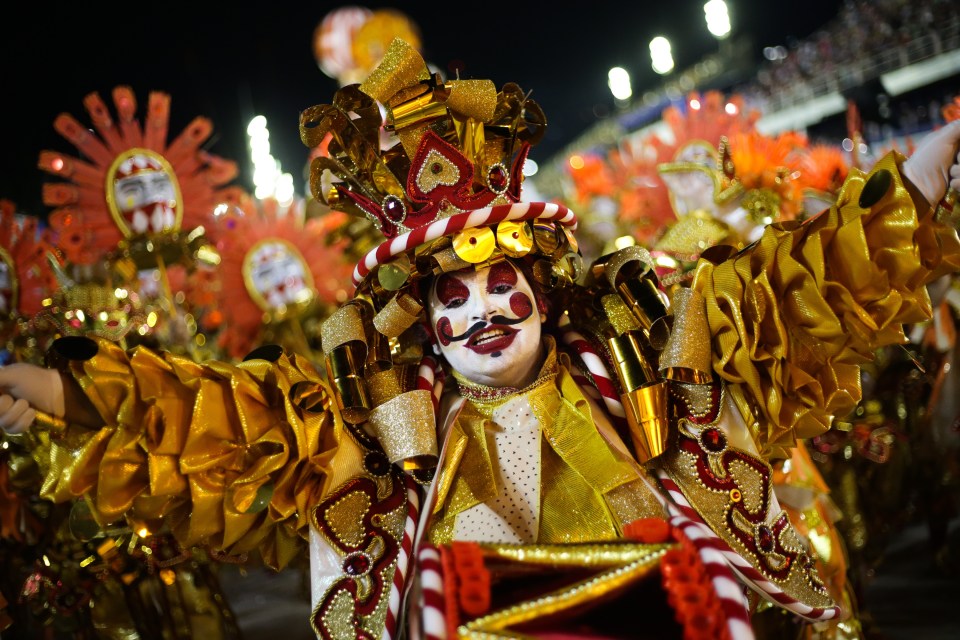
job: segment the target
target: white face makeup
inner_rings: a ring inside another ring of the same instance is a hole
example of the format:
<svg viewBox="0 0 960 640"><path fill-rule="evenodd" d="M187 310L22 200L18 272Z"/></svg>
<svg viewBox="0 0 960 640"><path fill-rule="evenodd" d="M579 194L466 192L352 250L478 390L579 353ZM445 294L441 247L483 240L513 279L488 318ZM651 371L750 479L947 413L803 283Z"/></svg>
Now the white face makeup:
<svg viewBox="0 0 960 640"><path fill-rule="evenodd" d="M542 362L541 324L546 319L538 311L533 291L523 274L508 261L477 270L467 269L439 276L431 287L428 304L430 320L440 351L452 367L469 381L495 387L523 387L533 381Z"/></svg>

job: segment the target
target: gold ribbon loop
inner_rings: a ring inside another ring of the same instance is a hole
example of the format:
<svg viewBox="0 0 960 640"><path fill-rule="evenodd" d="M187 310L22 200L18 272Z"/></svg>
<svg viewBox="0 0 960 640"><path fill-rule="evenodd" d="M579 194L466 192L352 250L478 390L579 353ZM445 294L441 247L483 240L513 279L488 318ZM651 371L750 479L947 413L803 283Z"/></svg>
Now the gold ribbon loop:
<svg viewBox="0 0 960 640"><path fill-rule="evenodd" d="M617 251L604 261L597 263L596 267L600 267L611 288L616 290L623 279L634 277L641 278L653 268L654 260L648 251L635 245ZM624 269L628 264L630 268Z"/></svg>
<svg viewBox="0 0 960 640"><path fill-rule="evenodd" d="M387 104L391 98L401 90L422 81L429 79L430 74L422 57L417 50L400 38L395 38L391 43L382 61L370 75L360 86L361 91L381 103Z"/></svg>
<svg viewBox="0 0 960 640"><path fill-rule="evenodd" d="M368 317L369 303L358 300L345 305L335 312L321 327L321 340L326 359L326 368L343 418L347 423L356 424L366 421L371 405L368 391L363 377L368 348L365 316Z"/></svg>
<svg viewBox="0 0 960 640"><path fill-rule="evenodd" d="M362 307L356 304L346 304L335 312L321 326L321 337L322 345L325 355L329 356L337 348L349 342L358 341L366 346L366 337L364 329L363 312Z"/></svg>
<svg viewBox="0 0 960 640"><path fill-rule="evenodd" d="M399 336L417 321L423 308L413 297L406 293L401 293L391 299L386 305L373 319L373 324L378 332L390 338L394 338Z"/></svg>

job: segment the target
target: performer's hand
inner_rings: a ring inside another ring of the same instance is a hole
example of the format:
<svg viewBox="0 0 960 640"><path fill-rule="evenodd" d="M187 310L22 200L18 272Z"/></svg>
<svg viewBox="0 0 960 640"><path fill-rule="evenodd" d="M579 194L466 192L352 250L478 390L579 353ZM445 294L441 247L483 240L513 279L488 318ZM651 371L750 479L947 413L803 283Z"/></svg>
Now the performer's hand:
<svg viewBox="0 0 960 640"><path fill-rule="evenodd" d="M903 174L922 194L931 206L935 206L944 196L948 187L960 191L960 155L957 150L960 145L960 120L957 120L926 136L912 155L903 165Z"/></svg>
<svg viewBox="0 0 960 640"><path fill-rule="evenodd" d="M58 371L24 363L16 363L5 367L0 367L0 428L10 433L22 433L34 422L37 410L62 418L65 413L65 406L63 382Z"/></svg>

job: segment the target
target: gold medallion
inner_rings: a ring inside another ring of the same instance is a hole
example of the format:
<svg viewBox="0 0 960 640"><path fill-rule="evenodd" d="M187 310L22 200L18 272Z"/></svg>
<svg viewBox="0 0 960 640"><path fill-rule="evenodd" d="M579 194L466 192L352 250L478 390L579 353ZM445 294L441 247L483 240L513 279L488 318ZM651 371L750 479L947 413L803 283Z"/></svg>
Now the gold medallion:
<svg viewBox="0 0 960 640"><path fill-rule="evenodd" d="M525 223L510 221L505 221L498 224L497 229L497 244L502 251L509 257L518 258L527 255L533 247L534 241L532 232L529 225Z"/></svg>
<svg viewBox="0 0 960 640"><path fill-rule="evenodd" d="M495 236L489 226L470 229L466 229L456 234L453 239L453 247L457 256L466 261L475 264L486 261L492 254L496 246Z"/></svg>

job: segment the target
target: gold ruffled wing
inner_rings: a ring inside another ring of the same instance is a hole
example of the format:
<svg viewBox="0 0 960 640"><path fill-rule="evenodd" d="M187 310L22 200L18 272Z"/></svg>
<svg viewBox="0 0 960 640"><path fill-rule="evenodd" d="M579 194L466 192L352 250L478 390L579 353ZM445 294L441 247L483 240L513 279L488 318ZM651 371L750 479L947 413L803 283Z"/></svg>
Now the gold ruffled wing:
<svg viewBox="0 0 960 640"><path fill-rule="evenodd" d="M341 421L329 403L330 393L318 373L302 357L282 355L274 361L256 359L233 365L216 362L201 365L174 355L137 348L128 353L108 341L98 341L99 353L87 361L71 361L71 372L107 424L102 429L77 436L74 432L51 446L49 469L41 495L57 502L85 496L101 524L123 521L154 532L167 526L183 546L204 545L233 554L259 550L265 562L274 567L284 566L298 551L307 531L309 506L317 504L327 489L331 460L342 436Z"/></svg>
<svg viewBox="0 0 960 640"><path fill-rule="evenodd" d="M788 224L768 226L760 240L732 258L717 265L701 260L692 286L705 298L713 348L714 370L734 388L755 419L753 430L762 456L770 458L786 457L797 439L815 436L828 430L832 416L852 410L861 397L859 365L871 359L874 351L882 346L905 342L902 324L926 320L932 309L925 285L940 276L960 268L960 246L955 229L937 221L919 194L913 198L898 169L904 158L893 151L878 162L869 174L853 169L840 192L835 206L800 225Z"/></svg>

